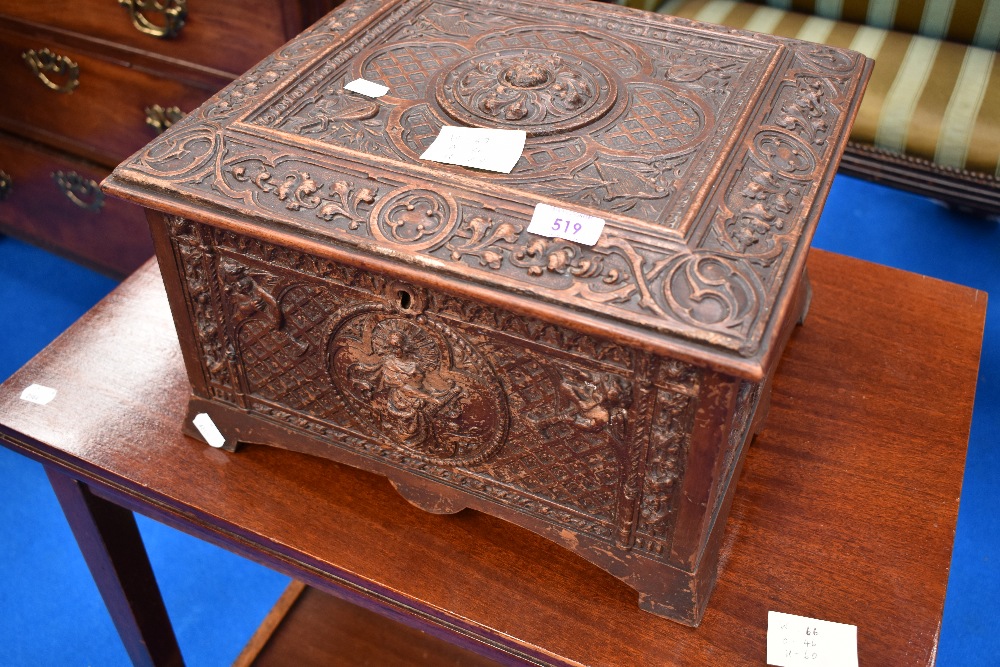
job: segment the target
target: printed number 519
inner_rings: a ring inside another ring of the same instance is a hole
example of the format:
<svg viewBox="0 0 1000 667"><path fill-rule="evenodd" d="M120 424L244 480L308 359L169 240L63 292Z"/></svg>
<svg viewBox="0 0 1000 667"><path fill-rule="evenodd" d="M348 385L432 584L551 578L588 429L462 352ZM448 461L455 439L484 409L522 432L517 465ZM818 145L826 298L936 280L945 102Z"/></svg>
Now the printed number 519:
<svg viewBox="0 0 1000 667"><path fill-rule="evenodd" d="M572 232L572 234L577 234L581 231L582 227L581 223L578 222L574 223L569 220L564 220L561 218L556 218L553 223L552 227L555 232Z"/></svg>

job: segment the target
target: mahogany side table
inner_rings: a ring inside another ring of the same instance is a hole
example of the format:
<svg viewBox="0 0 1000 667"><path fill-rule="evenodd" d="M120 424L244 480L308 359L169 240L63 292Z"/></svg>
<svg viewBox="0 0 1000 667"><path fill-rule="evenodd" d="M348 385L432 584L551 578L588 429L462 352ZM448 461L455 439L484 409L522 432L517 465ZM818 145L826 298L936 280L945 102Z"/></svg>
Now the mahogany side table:
<svg viewBox="0 0 1000 667"><path fill-rule="evenodd" d="M411 507L381 477L332 462L271 447L249 447L238 456L214 450L179 433L187 398L187 382L156 265L147 265L0 387L0 443L43 463L130 655L137 665L181 665L179 650L131 513L137 511L291 575L309 586L297 603L286 603L244 657L245 665L302 664L335 649L305 643L336 639L361 626L380 636L412 636L410 661L468 665L480 655L508 664L566 665L763 664L768 609L858 625L860 664L927 665L934 661L945 594L985 317L984 293L813 249L808 259L816 294L808 323L795 333L775 379L770 418L746 458L724 539L718 588L699 629L689 628L640 612L628 586L551 542L506 522L470 510L450 517L432 515ZM44 407L19 398L32 382L57 389L57 397ZM377 641L362 648L336 647L349 663L351 651L398 650ZM316 633L318 613L343 625ZM395 621L426 632L410 634ZM367 609L345 606L325 593Z"/></svg>

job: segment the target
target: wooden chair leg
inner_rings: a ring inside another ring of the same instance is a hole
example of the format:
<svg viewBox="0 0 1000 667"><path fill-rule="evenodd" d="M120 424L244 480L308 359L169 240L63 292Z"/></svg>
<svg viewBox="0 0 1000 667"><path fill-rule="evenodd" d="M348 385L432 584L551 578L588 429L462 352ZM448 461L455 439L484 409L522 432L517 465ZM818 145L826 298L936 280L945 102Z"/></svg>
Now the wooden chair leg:
<svg viewBox="0 0 1000 667"><path fill-rule="evenodd" d="M183 660L134 517L132 512L94 495L86 485L46 466L46 473L133 664L144 667L178 667L183 665Z"/></svg>

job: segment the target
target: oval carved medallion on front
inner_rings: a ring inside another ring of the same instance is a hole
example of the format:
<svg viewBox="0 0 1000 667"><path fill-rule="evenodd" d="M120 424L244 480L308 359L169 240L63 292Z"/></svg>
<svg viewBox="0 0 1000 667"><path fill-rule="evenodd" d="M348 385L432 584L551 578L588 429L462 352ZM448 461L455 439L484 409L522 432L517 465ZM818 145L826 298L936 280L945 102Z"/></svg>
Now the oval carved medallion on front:
<svg viewBox="0 0 1000 667"><path fill-rule="evenodd" d="M454 330L423 315L414 317L392 312L382 306L367 306L344 315L334 326L328 344L328 368L335 387L347 407L359 421L419 459L451 465L469 465L482 462L498 452L506 437L509 417L505 394L492 368L474 347Z"/></svg>

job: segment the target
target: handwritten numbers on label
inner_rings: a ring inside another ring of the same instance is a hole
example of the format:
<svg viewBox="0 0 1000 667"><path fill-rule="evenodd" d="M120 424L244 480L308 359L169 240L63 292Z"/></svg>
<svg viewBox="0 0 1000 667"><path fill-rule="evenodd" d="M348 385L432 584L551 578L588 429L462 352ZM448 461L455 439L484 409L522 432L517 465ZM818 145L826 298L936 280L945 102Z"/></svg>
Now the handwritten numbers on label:
<svg viewBox="0 0 1000 667"><path fill-rule="evenodd" d="M526 132L518 130L513 130L443 126L434 141L419 157L424 160L469 167L501 173L510 173L521 157L526 139Z"/></svg>
<svg viewBox="0 0 1000 667"><path fill-rule="evenodd" d="M605 221L600 218L539 203L535 208L527 232L551 238L560 238L589 246L595 245L603 232Z"/></svg>
<svg viewBox="0 0 1000 667"><path fill-rule="evenodd" d="M857 648L857 626L837 623L777 612L768 611L767 664L776 667L858 667Z"/></svg>
<svg viewBox="0 0 1000 667"><path fill-rule="evenodd" d="M553 222L552 229L557 233L565 233L576 236L582 231L582 223L578 221L575 222L569 219L556 218Z"/></svg>

